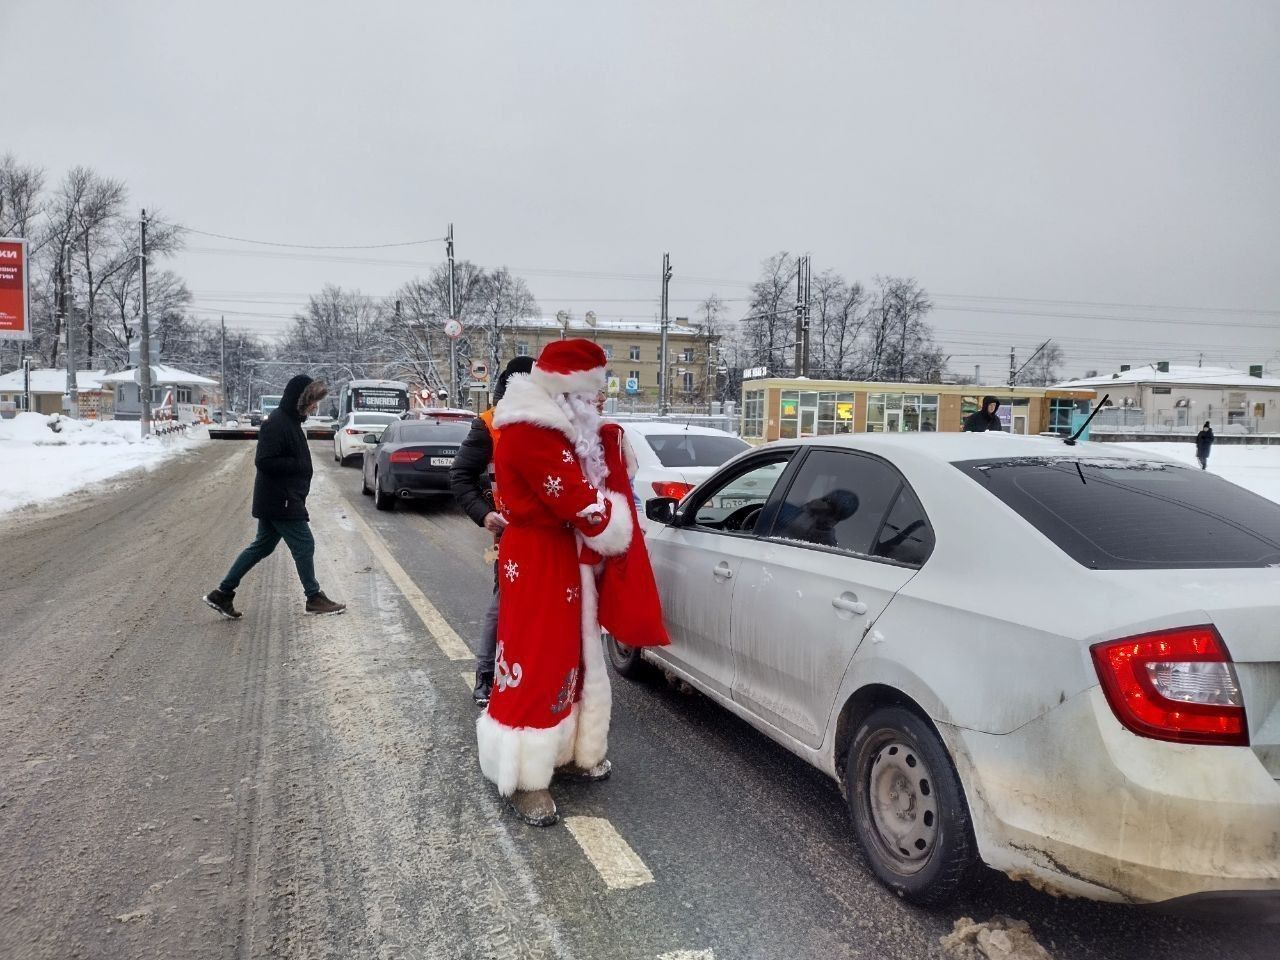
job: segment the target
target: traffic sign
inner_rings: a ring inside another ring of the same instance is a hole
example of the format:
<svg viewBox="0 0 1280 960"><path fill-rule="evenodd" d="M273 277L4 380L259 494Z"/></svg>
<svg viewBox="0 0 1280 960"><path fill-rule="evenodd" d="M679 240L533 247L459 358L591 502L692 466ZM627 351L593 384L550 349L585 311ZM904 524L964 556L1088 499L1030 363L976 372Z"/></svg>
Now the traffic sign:
<svg viewBox="0 0 1280 960"><path fill-rule="evenodd" d="M462 323L458 319L450 318L444 325L444 332L450 339L456 339L461 336L463 329Z"/></svg>
<svg viewBox="0 0 1280 960"><path fill-rule="evenodd" d="M626 379L626 392L629 394L638 394L640 389L638 378L630 377Z"/></svg>
<svg viewBox="0 0 1280 960"><path fill-rule="evenodd" d="M619 378L615 376L613 377L609 377L607 383L607 392L611 395L619 394L621 383Z"/></svg>
<svg viewBox="0 0 1280 960"><path fill-rule="evenodd" d="M470 369L473 380L483 382L487 382L489 378L489 371L487 361L480 359L472 360Z"/></svg>

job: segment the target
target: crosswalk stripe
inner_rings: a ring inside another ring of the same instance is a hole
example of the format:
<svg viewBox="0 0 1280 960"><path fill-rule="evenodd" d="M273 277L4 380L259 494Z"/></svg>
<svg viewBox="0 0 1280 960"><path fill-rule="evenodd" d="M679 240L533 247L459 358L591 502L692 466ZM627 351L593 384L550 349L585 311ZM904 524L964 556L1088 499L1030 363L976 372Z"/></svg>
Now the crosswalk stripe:
<svg viewBox="0 0 1280 960"><path fill-rule="evenodd" d="M608 887L615 890L633 888L654 882L654 877L648 868L607 819L587 816L568 816L564 821L566 826Z"/></svg>

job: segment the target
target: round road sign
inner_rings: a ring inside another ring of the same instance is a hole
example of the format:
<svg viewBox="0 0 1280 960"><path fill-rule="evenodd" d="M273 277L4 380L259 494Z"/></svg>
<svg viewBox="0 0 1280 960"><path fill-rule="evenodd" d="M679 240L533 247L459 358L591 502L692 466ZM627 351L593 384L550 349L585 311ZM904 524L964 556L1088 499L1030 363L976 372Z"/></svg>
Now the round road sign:
<svg viewBox="0 0 1280 960"><path fill-rule="evenodd" d="M459 338L463 331L463 325L458 319L449 319L444 325L444 331L447 336L453 339Z"/></svg>

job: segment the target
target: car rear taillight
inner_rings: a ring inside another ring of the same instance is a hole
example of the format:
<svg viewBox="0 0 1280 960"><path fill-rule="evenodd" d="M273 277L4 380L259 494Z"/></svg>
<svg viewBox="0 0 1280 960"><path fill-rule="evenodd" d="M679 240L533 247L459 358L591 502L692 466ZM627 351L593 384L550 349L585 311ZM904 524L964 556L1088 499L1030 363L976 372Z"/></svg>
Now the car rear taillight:
<svg viewBox="0 0 1280 960"><path fill-rule="evenodd" d="M400 450L390 454L389 461L392 463L414 463L420 460L424 457L424 452L417 450Z"/></svg>
<svg viewBox="0 0 1280 960"><path fill-rule="evenodd" d="M350 428L346 428L344 431L347 435L354 436L360 435L366 431Z"/></svg>
<svg viewBox="0 0 1280 960"><path fill-rule="evenodd" d="M1123 725L1140 736L1173 742L1248 746L1249 741L1244 707L1239 685L1228 650L1215 627L1206 625L1147 634L1093 645L1091 651L1102 686L1112 710Z"/></svg>
<svg viewBox="0 0 1280 960"><path fill-rule="evenodd" d="M652 486L657 496L679 500L683 499L686 494L693 489L693 484L671 481L653 481Z"/></svg>

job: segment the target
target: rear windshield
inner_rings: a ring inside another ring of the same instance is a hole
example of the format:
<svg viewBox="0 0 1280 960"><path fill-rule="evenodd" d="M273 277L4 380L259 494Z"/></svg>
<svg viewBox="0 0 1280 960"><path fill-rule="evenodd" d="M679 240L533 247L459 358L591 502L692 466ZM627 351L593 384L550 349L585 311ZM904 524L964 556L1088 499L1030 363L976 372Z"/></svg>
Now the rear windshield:
<svg viewBox="0 0 1280 960"><path fill-rule="evenodd" d="M399 419L398 416L390 414L357 414L353 416L353 423L357 425L385 425Z"/></svg>
<svg viewBox="0 0 1280 960"><path fill-rule="evenodd" d="M1280 505L1198 469L1160 462L1085 457L1080 459L1032 458L960 462L955 465L1019 514L1077 562L1094 569L1238 568L1280 565Z"/></svg>
<svg viewBox="0 0 1280 960"><path fill-rule="evenodd" d="M441 423L404 421L399 424L395 437L398 442L461 442L466 437L471 425L463 423Z"/></svg>
<svg viewBox="0 0 1280 960"><path fill-rule="evenodd" d="M672 468L687 467L717 467L750 446L736 437L686 433L668 434L646 434L645 439L664 467Z"/></svg>

